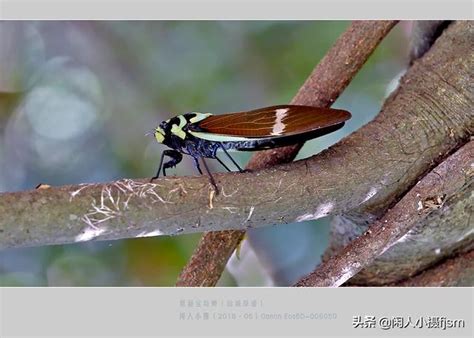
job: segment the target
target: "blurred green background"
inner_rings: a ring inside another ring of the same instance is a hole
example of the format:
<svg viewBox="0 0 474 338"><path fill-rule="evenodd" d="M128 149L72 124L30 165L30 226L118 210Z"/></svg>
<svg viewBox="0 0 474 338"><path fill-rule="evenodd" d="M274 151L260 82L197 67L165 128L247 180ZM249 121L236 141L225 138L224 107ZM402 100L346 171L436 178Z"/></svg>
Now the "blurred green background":
<svg viewBox="0 0 474 338"><path fill-rule="evenodd" d="M163 147L144 135L162 120L186 111L221 112L238 111L289 102L312 70L349 23L329 21L309 22L246 21L242 22L175 22L52 21L48 22L0 22L0 192L27 190L41 183L56 185L109 181L121 178L151 177L155 173ZM158 286L173 285L179 272L190 256L200 235L173 236L6 250L0 251L0 285L37 286ZM288 285L317 264L326 244L329 231L328 219L268 228L252 232L243 246L240 260L233 256L219 285ZM400 73L405 69L410 23L402 23L393 30L334 106L350 110L354 116L341 131L307 143L297 158L311 156L372 119L386 96L395 87ZM171 173L178 175L195 175L191 161L187 159ZM236 157L243 166L251 154L240 152ZM215 172L222 169L214 165Z"/></svg>

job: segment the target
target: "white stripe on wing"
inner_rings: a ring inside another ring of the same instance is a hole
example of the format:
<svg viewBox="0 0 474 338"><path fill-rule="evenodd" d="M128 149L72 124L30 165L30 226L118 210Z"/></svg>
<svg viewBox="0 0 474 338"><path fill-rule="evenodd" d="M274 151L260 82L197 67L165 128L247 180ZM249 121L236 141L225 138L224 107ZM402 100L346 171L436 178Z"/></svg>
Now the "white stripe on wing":
<svg viewBox="0 0 474 338"><path fill-rule="evenodd" d="M289 109L290 108L284 108L280 109L275 109L276 115L275 122L272 130L271 135L277 135L275 136L281 135L284 131L286 125L282 121L286 116Z"/></svg>

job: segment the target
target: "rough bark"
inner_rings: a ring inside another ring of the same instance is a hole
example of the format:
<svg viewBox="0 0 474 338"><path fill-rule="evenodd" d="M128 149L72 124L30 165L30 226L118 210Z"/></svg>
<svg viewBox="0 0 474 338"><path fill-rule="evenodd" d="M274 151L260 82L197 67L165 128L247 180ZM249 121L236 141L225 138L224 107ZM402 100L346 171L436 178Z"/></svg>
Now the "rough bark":
<svg viewBox="0 0 474 338"><path fill-rule="evenodd" d="M207 233L201 239L194 253L179 277L176 286L215 286L220 278L223 271L230 257L245 236L245 231L241 230L231 230L227 231L219 231Z"/></svg>
<svg viewBox="0 0 474 338"><path fill-rule="evenodd" d="M473 63L474 31L472 22L456 22L449 27L424 57L416 62L404 78L398 91L403 91L410 88L404 85L410 72L415 69L423 70L418 74L425 77L424 89L416 91L407 96L407 101L399 107L401 113L412 114L413 99L418 102L419 124L426 125L419 129L415 124L410 135L426 139L421 151L417 151L412 154L418 157L418 161L425 161L427 153L437 143L449 143L453 141L451 129L454 125L461 126L452 110L450 103L465 100L464 112L470 119L465 126L468 135L472 135L474 121L473 98L474 88L472 83L473 73ZM457 243L457 239L465 230L473 211L467 207L469 191L465 198L460 200L443 214L417 226L406 240L397 244L354 277L349 283L368 285L380 285L406 278L420 271L439 259L448 255L460 245L470 245ZM327 258L335 254L367 229L367 225L384 214L388 207L397 201L398 194L372 204L366 204L333 220L331 245L325 256ZM427 170L446 154L452 151L450 147L444 151L430 155L431 163L427 166ZM394 182L401 190L414 184L416 180L404 180ZM412 153L411 146L401 141L406 153ZM399 127L398 120L394 120L393 128ZM440 255L433 254L438 250L442 251ZM399 94L395 92L391 99ZM429 128L429 134L424 133Z"/></svg>
<svg viewBox="0 0 474 338"><path fill-rule="evenodd" d="M438 225L434 226L430 223L435 219L447 218L449 226L444 229L453 228L455 233L450 233L446 238L438 239L438 243L427 242L420 238L415 239L423 244L423 251L430 260L424 260L400 262L400 265L408 265L410 269L414 270L426 268L429 263L443 258L442 248L460 246L474 239L474 233L467 216L460 226L453 227L452 213L456 214L455 222L460 214L466 216L464 210L473 213L474 197L472 193L474 185L474 171L471 166L474 152L474 141L470 141L433 170L415 185L404 197L379 220L370 225L364 234L353 241L339 253L323 263L312 273L298 282L295 286L328 286L335 287L340 286L364 268L368 266L379 256L388 251L398 242L404 242L412 239L418 228L428 226L432 227L440 232ZM399 267L394 275L399 275ZM459 202L461 211L457 211Z"/></svg>
<svg viewBox="0 0 474 338"><path fill-rule="evenodd" d="M413 277L394 284L394 286L398 286L419 287L424 286L435 287L474 286L474 250L468 251L470 252L460 254L448 259L433 267L432 267Z"/></svg>

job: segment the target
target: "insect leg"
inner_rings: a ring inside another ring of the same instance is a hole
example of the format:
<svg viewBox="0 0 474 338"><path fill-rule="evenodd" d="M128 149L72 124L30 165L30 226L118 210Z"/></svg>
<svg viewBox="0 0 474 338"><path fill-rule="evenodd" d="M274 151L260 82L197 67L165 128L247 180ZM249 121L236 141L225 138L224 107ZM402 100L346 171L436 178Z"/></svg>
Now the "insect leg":
<svg viewBox="0 0 474 338"><path fill-rule="evenodd" d="M204 174L203 173L200 167L199 162L199 158L197 157L193 157L196 169L197 169L200 175Z"/></svg>
<svg viewBox="0 0 474 338"><path fill-rule="evenodd" d="M159 167L155 176L151 178L150 182L151 182L159 177L162 167L163 169L163 176L166 176L166 168L170 168L176 166L182 159L182 154L174 150L165 150L164 152L163 150L161 157ZM167 162L163 163L164 157L167 156L171 158L172 159Z"/></svg>
<svg viewBox="0 0 474 338"><path fill-rule="evenodd" d="M216 155L215 159L229 172L231 172L231 170L226 166L224 162L222 162Z"/></svg>
<svg viewBox="0 0 474 338"><path fill-rule="evenodd" d="M219 192L219 191L213 176L212 175L210 171L204 158L201 158L206 171L209 177L211 185L213 186L216 193L216 196Z"/></svg>
<svg viewBox="0 0 474 338"><path fill-rule="evenodd" d="M222 144L223 143L219 143L219 144L221 148L227 156L238 169L240 172L244 172L244 171L230 155Z"/></svg>
<svg viewBox="0 0 474 338"><path fill-rule="evenodd" d="M150 182L151 182L156 179L159 178L159 177L161 170L163 162L164 156L166 155L165 152L167 151L163 151L161 155L159 166L157 171L156 175L151 178Z"/></svg>
<svg viewBox="0 0 474 338"><path fill-rule="evenodd" d="M165 150L164 153L166 153L165 155L169 156L171 159L163 164L163 176L166 176L166 169L175 167L177 164L181 162L183 156L182 155L180 152L173 150Z"/></svg>
<svg viewBox="0 0 474 338"><path fill-rule="evenodd" d="M166 176L166 169L176 167L176 166L183 158L183 154L174 150L164 150L169 152L165 155L167 155L172 158L168 162L163 163L163 176Z"/></svg>

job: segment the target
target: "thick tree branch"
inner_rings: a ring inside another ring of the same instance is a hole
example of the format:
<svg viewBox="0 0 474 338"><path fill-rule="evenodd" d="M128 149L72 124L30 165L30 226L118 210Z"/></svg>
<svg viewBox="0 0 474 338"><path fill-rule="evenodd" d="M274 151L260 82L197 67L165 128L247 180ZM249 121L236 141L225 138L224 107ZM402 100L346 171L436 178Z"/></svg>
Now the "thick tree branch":
<svg viewBox="0 0 474 338"><path fill-rule="evenodd" d="M367 285L382 285L404 279L416 274L440 260L450 255L461 247L469 246L469 236L465 235L472 228L467 221L473 208L469 206L468 196L462 196L451 201L452 207L447 209L444 214L440 214L418 225L409 234L404 241L399 241L388 251L379 257L369 266L362 270L350 280L350 284ZM466 98L470 105L465 107L467 115L471 117L471 122L466 126L472 136L474 119L472 105L473 98L472 81L455 81L456 77L467 79L474 76L474 68L472 54L464 53L456 54L461 50L454 48L440 53L440 48L448 43L458 47L460 41L472 50L472 43L474 36L473 23L458 22L451 25L437 40L429 52L420 60L415 63L415 68L423 64L428 71L438 77L442 82L442 86L451 84L460 90L449 93L443 100L439 94L445 89L430 86L431 91L413 93L413 95L421 95L426 110L438 111L438 113L425 115L419 118L426 120L434 130L438 129L440 135L444 134L445 142L451 142L450 134L443 133L442 129L447 127L436 126L439 120L450 120L452 116L448 101L456 102L460 95ZM417 180L402 180L393 183L399 186L400 194L393 196L388 195L383 199L363 204L357 208L332 219L331 243L324 257L329 257L339 252L353 239L361 234L367 229L367 225L385 214L388 208L396 202L398 198L416 182ZM449 63L452 59L459 57L464 61L460 63ZM456 64L460 65L460 69L452 70ZM393 127L398 126L398 122L394 121ZM432 165L436 163L438 159L434 158ZM410 100L405 104L410 107ZM454 72L459 75L453 77ZM420 128L419 133L424 133ZM430 146L428 141L425 145Z"/></svg>
<svg viewBox="0 0 474 338"><path fill-rule="evenodd" d="M472 178L471 183L450 198L442 200L442 207L436 212L431 213L428 217L420 219L417 224L388 250L378 257L369 265L347 282L352 285L385 285L409 278L434 265L457 252L474 248L474 233L473 228L474 200ZM428 200L428 204L436 206L440 199ZM446 184L440 180L439 184ZM466 174L472 176L472 172Z"/></svg>
<svg viewBox="0 0 474 338"><path fill-rule="evenodd" d="M231 230L227 231L221 231L209 232L203 236L195 251L177 281L176 286L215 286L220 278L229 258L241 242L245 235L245 231L241 230Z"/></svg>
<svg viewBox="0 0 474 338"><path fill-rule="evenodd" d="M354 21L338 39L334 45L313 71L301 88L291 103L329 108L347 86L363 65L381 41L398 21ZM189 262L184 268L178 279L177 286L214 286L218 281L231 255L244 236L246 231L230 231L226 233L211 232L204 235ZM293 160L303 145L302 144L292 146L260 152L253 156L246 168L255 170L269 167L282 163L287 163Z"/></svg>
<svg viewBox="0 0 474 338"><path fill-rule="evenodd" d="M457 196L466 192L472 193L474 182L474 171L471 166L474 152L474 141L470 141L438 166L420 181L391 209L379 220L373 223L364 234L353 241L341 252L320 265L315 271L297 283L296 286L329 286L333 287L341 285L365 267L369 265L379 256L391 247L418 224L430 218L435 214L444 214L450 206L449 201ZM474 201L471 196L471 206Z"/></svg>

